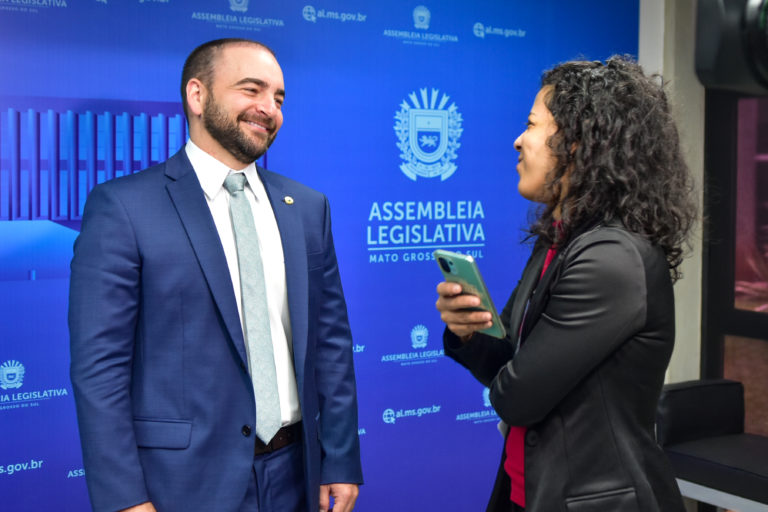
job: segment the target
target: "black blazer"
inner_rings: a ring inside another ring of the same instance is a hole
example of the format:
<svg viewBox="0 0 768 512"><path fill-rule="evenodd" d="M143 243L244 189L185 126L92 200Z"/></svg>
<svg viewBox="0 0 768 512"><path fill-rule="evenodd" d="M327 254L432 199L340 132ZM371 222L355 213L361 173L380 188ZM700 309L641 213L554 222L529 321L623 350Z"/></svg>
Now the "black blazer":
<svg viewBox="0 0 768 512"><path fill-rule="evenodd" d="M471 371L479 381L490 388L490 401L505 424L528 427L525 439L525 488L527 512L622 512L685 511L670 465L655 440L654 429L656 406L674 343L674 299L668 267L662 250L618 225L597 226L582 234L557 253L543 277L539 278L548 246L539 242L502 314L509 335L505 341L478 334L464 345L447 328L444 338L446 353ZM503 468L503 456L487 511L508 512L510 481Z"/></svg>

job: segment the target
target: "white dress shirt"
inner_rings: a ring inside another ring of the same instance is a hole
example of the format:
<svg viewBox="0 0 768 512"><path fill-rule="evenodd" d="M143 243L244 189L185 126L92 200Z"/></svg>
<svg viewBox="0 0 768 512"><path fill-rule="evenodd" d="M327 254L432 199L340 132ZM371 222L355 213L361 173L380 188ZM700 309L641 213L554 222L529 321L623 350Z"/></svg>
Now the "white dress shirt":
<svg viewBox="0 0 768 512"><path fill-rule="evenodd" d="M270 323L280 404L282 425L294 423L301 419L296 381L292 356L292 343L283 251L280 232L264 186L259 177L254 163L249 164L245 169L234 171L201 149L190 140L186 144L186 152L203 190L224 250L244 332L243 316L238 261L234 235L229 212L230 195L222 185L229 173L244 172L248 181L244 191L252 210L259 239L259 246L263 263Z"/></svg>

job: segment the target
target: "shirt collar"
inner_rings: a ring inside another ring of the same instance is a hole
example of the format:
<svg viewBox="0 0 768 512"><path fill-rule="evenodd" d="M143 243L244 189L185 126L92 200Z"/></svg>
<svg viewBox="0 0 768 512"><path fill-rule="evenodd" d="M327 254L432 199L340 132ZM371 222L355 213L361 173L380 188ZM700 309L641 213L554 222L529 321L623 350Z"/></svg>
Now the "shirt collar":
<svg viewBox="0 0 768 512"><path fill-rule="evenodd" d="M224 181L229 174L233 172L244 172L253 192L259 189L260 181L254 161L240 171L234 171L224 164L200 148L190 139L189 139L185 147L186 153L195 172L202 188L208 200L212 200L223 188Z"/></svg>

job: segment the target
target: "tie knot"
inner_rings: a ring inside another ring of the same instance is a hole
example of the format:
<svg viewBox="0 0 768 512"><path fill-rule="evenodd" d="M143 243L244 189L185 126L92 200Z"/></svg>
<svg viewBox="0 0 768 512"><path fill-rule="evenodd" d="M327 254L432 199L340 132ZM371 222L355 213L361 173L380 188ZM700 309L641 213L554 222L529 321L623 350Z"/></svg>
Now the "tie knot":
<svg viewBox="0 0 768 512"><path fill-rule="evenodd" d="M245 173L234 173L227 176L224 182L224 186L230 194L233 194L240 191L243 191L246 179Z"/></svg>

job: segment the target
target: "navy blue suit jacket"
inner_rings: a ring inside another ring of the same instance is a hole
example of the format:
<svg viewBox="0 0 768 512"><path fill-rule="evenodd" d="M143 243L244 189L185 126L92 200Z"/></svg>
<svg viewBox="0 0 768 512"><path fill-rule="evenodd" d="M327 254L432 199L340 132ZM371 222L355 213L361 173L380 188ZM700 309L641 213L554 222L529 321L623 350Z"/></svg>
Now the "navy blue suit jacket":
<svg viewBox="0 0 768 512"><path fill-rule="evenodd" d="M239 315L224 252L196 175L183 149L167 161L136 174L112 180L94 188L87 200L71 267L69 318L72 362L71 371L89 493L95 511L112 511L151 500L160 512L201 510L223 512L238 510L250 478L255 434L244 435L254 425L256 413ZM351 337L330 226L329 206L325 196L292 180L259 168L282 237L293 344L293 358L303 420L304 464L309 510L316 510L320 483L362 482L357 425L357 408Z"/></svg>

